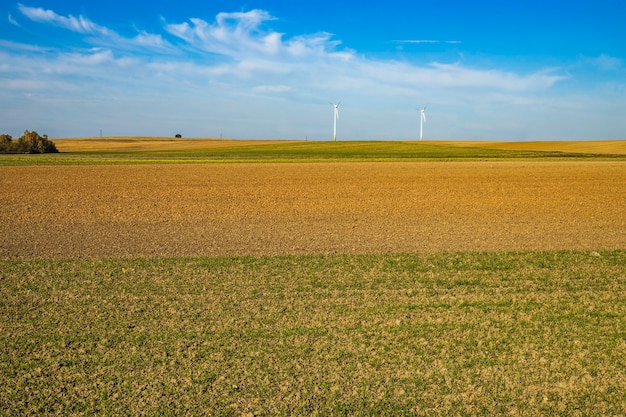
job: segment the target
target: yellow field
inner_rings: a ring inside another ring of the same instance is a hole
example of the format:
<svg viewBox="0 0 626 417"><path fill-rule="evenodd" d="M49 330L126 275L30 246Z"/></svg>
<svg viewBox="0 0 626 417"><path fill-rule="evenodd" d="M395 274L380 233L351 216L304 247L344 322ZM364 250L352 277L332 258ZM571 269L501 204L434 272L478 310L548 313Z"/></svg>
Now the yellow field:
<svg viewBox="0 0 626 417"><path fill-rule="evenodd" d="M278 142L273 140L240 140L218 139L183 139L148 137L144 138L136 137L118 137L110 138L104 137L102 138L86 138L54 139L54 142L60 152L103 151L132 151L191 150L208 149L254 145L260 145ZM298 142L296 141L280 141L280 143Z"/></svg>
<svg viewBox="0 0 626 417"><path fill-rule="evenodd" d="M60 152L101 151L132 151L169 150L191 150L268 144L279 142L275 141L212 139L192 139L119 137L105 138L53 139ZM558 151L576 153L589 153L626 155L626 140L616 140L608 141L563 141L541 142L501 142L479 141L423 141L422 144L470 147L476 147L492 149L513 150ZM292 143L300 141L280 141L280 143Z"/></svg>
<svg viewBox="0 0 626 417"><path fill-rule="evenodd" d="M626 155L626 140L600 140L598 141L556 141L514 142L466 141L433 141L428 143L436 143L454 146L479 147L483 148L507 150L553 151L576 153L588 153L603 154Z"/></svg>

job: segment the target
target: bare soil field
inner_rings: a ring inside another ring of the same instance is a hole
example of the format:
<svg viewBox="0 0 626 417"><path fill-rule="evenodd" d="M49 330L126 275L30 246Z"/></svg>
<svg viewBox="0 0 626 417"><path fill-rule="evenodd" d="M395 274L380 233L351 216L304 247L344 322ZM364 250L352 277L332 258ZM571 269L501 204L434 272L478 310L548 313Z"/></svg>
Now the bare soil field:
<svg viewBox="0 0 626 417"><path fill-rule="evenodd" d="M408 162L175 164L0 167L0 259L51 258L152 257L337 253L366 253L577 249L592 250L626 248L626 161L522 161L479 162Z"/></svg>

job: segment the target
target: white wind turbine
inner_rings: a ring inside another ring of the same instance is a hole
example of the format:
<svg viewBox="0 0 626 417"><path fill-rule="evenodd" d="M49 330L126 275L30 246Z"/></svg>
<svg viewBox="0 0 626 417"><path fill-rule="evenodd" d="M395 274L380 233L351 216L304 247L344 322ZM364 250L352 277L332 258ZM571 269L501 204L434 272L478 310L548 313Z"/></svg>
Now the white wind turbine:
<svg viewBox="0 0 626 417"><path fill-rule="evenodd" d="M339 110L338 110L340 102L336 103L338 104L329 103L332 104L334 107L334 121L333 140L336 141L336 137L337 137L336 133L337 127L337 122L339 115Z"/></svg>
<svg viewBox="0 0 626 417"><path fill-rule="evenodd" d="M423 123L427 122L426 121L425 112L427 105L422 108L423 109L418 109L420 112L420 135L419 140L422 141L423 137Z"/></svg>

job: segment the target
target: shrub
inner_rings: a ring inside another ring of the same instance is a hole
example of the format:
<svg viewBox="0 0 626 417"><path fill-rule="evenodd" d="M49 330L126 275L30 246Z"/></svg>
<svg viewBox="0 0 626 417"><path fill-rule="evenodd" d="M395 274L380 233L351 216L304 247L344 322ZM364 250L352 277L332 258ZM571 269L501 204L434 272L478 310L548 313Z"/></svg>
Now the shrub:
<svg viewBox="0 0 626 417"><path fill-rule="evenodd" d="M40 153L57 153L58 151L54 143L48 139L47 135L40 136L36 131L30 132L26 130L23 136L16 141L8 134L4 134L0 135L0 153L27 153L31 154Z"/></svg>

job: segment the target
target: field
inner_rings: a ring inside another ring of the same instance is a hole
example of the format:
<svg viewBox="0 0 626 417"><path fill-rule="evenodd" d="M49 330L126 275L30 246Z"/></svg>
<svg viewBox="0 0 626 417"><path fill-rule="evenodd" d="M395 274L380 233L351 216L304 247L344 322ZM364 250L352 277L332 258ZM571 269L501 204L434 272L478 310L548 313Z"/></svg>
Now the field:
<svg viewBox="0 0 626 417"><path fill-rule="evenodd" d="M412 142L357 142L359 141L329 143L294 141L265 141L206 139L139 138L130 137L126 138L116 137L112 138L98 138L66 139L54 140L58 148L63 152L143 151L214 151L218 149L236 149L237 153L241 154L243 148L257 149L264 147L270 148L273 154L278 154L277 149L305 149L309 157L311 153L325 149L350 149L353 155L356 147L366 152L375 153L377 148L387 155L392 154L399 149L410 149L411 153L416 154L415 148L418 147L419 153L424 154L424 148L438 147L443 154L450 155L459 155L464 149L472 148L474 152L478 148L486 152L495 150L514 151L549 152L626 155L626 141L571 141L549 142L497 142L475 141L434 141Z"/></svg>
<svg viewBox="0 0 626 417"><path fill-rule="evenodd" d="M161 415L621 415L626 413L626 163L622 143L541 144L540 148L513 149L502 144L406 143L352 143L184 141L127 138L114 140L56 140L61 155L0 157L0 386L0 407L7 415L130 414Z"/></svg>

